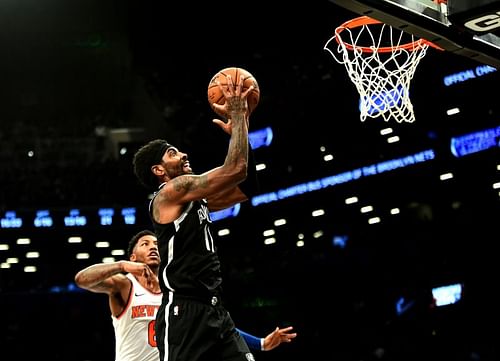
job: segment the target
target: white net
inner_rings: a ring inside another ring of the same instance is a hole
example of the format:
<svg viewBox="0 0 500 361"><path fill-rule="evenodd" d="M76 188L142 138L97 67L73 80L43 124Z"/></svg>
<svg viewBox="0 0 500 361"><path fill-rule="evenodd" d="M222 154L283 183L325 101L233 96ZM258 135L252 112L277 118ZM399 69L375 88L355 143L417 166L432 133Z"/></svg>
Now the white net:
<svg viewBox="0 0 500 361"><path fill-rule="evenodd" d="M327 41L324 47L334 58L337 62L344 65L360 96L360 121L365 121L367 117L373 118L382 117L386 122L393 118L398 122L413 122L415 118L413 107L409 94L410 83L420 60L424 57L429 46L428 42L373 19L364 16L345 23L335 29L335 35Z"/></svg>

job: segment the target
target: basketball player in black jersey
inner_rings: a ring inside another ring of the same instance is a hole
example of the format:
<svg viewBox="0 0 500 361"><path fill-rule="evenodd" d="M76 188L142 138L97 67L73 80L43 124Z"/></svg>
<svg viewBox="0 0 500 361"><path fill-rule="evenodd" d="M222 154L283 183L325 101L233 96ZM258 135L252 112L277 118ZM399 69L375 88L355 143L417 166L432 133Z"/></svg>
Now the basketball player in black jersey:
<svg viewBox="0 0 500 361"><path fill-rule="evenodd" d="M228 87L219 86L226 100L223 105L214 105L222 113L227 115L227 122L214 120L230 137L227 154L223 164L200 175L194 175L187 155L166 141L159 139L147 143L135 153L133 161L135 173L141 183L155 192L148 208L158 241L161 260L159 277L163 298L156 319L156 335L161 361L187 360L192 361L253 361L254 357L242 337L236 330L233 320L221 302L221 269L212 232L209 212L226 208L248 199L242 186L250 169L248 162L249 147L248 138L248 110L247 97L253 86L242 92L243 78L233 80L228 76Z"/></svg>

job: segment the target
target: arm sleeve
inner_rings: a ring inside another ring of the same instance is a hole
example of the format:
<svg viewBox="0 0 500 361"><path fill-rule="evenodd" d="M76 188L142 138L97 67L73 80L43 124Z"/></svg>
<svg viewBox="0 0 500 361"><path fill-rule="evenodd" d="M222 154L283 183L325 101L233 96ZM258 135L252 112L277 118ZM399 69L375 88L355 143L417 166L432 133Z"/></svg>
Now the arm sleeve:
<svg viewBox="0 0 500 361"><path fill-rule="evenodd" d="M247 178L243 182L239 184L239 188L249 199L258 193L260 188L257 176L256 165L253 149L249 146L248 162L247 171Z"/></svg>
<svg viewBox="0 0 500 361"><path fill-rule="evenodd" d="M257 350L262 351L263 349L263 340L260 338L247 333L237 328L236 329L241 335L245 340L249 348L253 350Z"/></svg>

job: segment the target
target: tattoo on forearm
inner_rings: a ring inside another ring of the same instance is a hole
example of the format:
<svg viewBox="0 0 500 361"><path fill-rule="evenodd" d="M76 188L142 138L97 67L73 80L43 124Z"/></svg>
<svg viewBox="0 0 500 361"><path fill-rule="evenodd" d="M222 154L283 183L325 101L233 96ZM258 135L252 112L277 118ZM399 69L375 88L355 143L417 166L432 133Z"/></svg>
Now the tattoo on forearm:
<svg viewBox="0 0 500 361"><path fill-rule="evenodd" d="M206 175L201 175L199 176L190 176L189 178L185 177L180 177L172 179L173 185L173 189L178 192L189 191L196 189L202 188L206 188L208 183Z"/></svg>
<svg viewBox="0 0 500 361"><path fill-rule="evenodd" d="M85 284L91 284L93 288L107 289L108 285L101 283L106 279L112 276L120 271L119 267L114 264L111 265L101 265L89 267L82 275L82 282Z"/></svg>
<svg viewBox="0 0 500 361"><path fill-rule="evenodd" d="M245 121L245 119L239 119L236 121L243 125L233 127L232 133L233 137L231 139L231 145L229 148L228 153L226 159L226 164L236 162L243 157L247 160L248 146L248 140L246 135L244 131L243 124Z"/></svg>

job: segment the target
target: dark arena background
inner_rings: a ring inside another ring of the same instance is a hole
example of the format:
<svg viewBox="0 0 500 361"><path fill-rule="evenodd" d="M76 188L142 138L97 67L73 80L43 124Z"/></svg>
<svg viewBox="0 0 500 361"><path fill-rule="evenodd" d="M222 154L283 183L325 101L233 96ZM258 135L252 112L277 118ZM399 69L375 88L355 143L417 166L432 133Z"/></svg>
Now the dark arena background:
<svg viewBox="0 0 500 361"><path fill-rule="evenodd" d="M264 336L278 326L293 326L299 337L271 351L254 353L256 360L366 361L371 360L438 360L487 361L500 360L497 245L500 214L500 118L497 68L462 54L430 48L416 70L409 89L416 120L412 123L359 118L359 96L346 71L323 47L338 25L359 15L330 1L219 3L196 4L146 0L19 1L0 2L1 45L0 118L0 307L2 311L0 334L1 360L34 360L96 361L114 359L114 336L106 295L82 291L72 282L76 271L94 263L123 259L127 242L136 231L150 227L147 211L149 195L137 182L130 163L135 150L149 139L164 138L189 154L192 167L198 174L224 162L228 136L211 122L215 116L205 97L208 83L217 70L230 66L244 67L257 78L261 91L261 101L249 120L261 188L260 193L241 206L212 215L224 274L225 303L238 327L253 334Z"/></svg>

